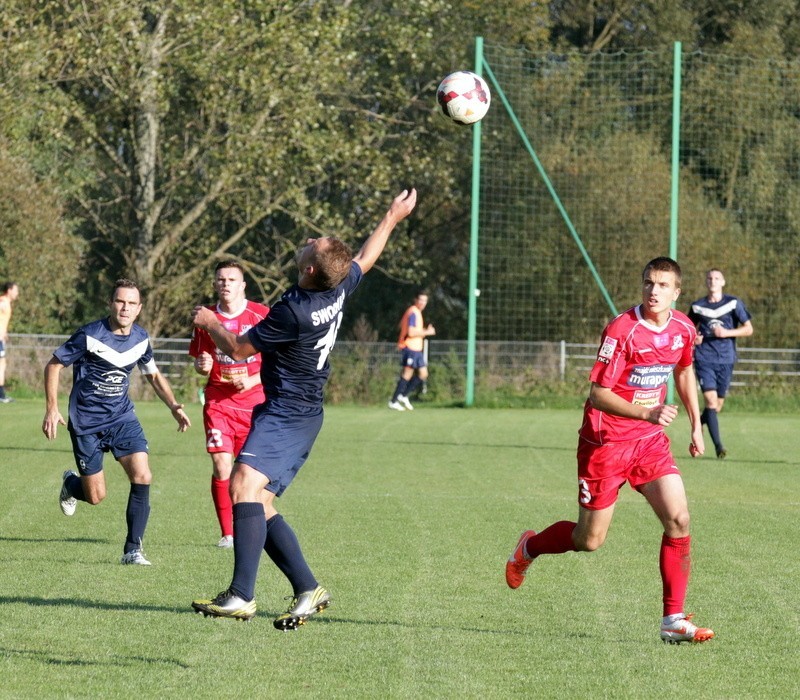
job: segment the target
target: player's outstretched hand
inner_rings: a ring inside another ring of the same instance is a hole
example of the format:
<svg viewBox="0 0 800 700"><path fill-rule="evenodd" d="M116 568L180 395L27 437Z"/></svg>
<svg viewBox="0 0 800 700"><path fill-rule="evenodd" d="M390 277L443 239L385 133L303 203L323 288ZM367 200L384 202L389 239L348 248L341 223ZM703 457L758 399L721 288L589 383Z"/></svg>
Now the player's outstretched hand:
<svg viewBox="0 0 800 700"><path fill-rule="evenodd" d="M414 187L408 189L404 189L400 194L395 197L390 208L390 212L397 222L406 218L413 210L416 204L417 193Z"/></svg>
<svg viewBox="0 0 800 700"><path fill-rule="evenodd" d="M57 428L59 424L65 426L67 425L63 417L57 409L53 411L47 411L43 420L42 429L45 436L50 440L54 440L57 435Z"/></svg>
<svg viewBox="0 0 800 700"><path fill-rule="evenodd" d="M692 430L691 441L689 447L689 452L692 458L702 456L705 451L704 439L701 425L698 420L698 426Z"/></svg>
<svg viewBox="0 0 800 700"><path fill-rule="evenodd" d="M178 425L178 432L184 432L191 426L191 422L188 416L183 410L184 406L183 404L176 404L171 407L172 414Z"/></svg>

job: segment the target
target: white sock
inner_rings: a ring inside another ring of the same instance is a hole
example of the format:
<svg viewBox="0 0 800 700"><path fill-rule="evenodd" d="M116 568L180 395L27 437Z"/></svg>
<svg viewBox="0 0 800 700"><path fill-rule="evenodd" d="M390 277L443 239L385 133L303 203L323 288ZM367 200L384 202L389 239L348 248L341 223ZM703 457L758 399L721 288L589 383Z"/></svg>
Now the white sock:
<svg viewBox="0 0 800 700"><path fill-rule="evenodd" d="M662 624L669 625L674 623L680 620L685 618L685 614L682 612L675 614L669 615L662 617Z"/></svg>

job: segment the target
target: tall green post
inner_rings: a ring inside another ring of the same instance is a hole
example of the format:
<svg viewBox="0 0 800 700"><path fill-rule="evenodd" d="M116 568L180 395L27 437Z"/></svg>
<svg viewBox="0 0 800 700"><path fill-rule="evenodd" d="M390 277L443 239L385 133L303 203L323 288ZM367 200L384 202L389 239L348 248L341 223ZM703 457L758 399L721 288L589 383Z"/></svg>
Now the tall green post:
<svg viewBox="0 0 800 700"><path fill-rule="evenodd" d="M673 91L672 114L671 196L669 249L669 255L674 261L678 259L679 204L680 156L681 106L681 80L682 46L681 42L675 42L673 56ZM667 393L667 403L674 403L674 382L670 380Z"/></svg>
<svg viewBox="0 0 800 700"><path fill-rule="evenodd" d="M473 127L473 152L470 225L470 256L468 302L467 356L465 406L473 406L474 400L476 355L476 334L477 300L480 292L477 286L480 188L481 123L479 120ZM483 66L483 37L477 36L476 41L475 73L482 76Z"/></svg>
<svg viewBox="0 0 800 700"><path fill-rule="evenodd" d="M675 42L674 46L673 67L673 93L672 116L672 146L671 169L671 198L669 256L677 261L677 254L679 213L680 148L681 112L681 78L682 46L681 42Z"/></svg>

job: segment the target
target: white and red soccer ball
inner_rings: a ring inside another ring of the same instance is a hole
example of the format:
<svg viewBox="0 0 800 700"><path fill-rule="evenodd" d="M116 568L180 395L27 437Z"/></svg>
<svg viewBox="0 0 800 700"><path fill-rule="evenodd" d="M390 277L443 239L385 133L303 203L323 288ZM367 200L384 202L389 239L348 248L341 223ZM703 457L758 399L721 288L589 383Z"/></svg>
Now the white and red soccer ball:
<svg viewBox="0 0 800 700"><path fill-rule="evenodd" d="M437 100L444 117L461 124L472 124L482 119L488 111L491 100L491 96L487 83L478 75L470 71L460 71L449 74L442 80L437 90Z"/></svg>

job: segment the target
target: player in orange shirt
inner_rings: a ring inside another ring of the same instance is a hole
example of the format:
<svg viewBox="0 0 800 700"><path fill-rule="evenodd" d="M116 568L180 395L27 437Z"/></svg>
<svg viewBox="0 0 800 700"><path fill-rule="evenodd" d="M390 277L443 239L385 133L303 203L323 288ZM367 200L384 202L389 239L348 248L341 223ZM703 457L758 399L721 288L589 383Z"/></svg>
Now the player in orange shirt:
<svg viewBox="0 0 800 700"><path fill-rule="evenodd" d="M207 452L211 455L213 469L211 492L222 535L218 547L227 548L233 547L233 526L232 503L229 490L233 459L241 448L249 432L253 408L265 400L260 378L261 359L259 354L237 362L218 349L207 332L195 327L188 355L194 357L195 371L208 378L204 393L204 422ZM246 299L243 267L234 260L219 262L215 269L214 287L218 297L217 305L209 306L226 329L238 335L247 332L268 314L270 308Z"/></svg>
<svg viewBox="0 0 800 700"><path fill-rule="evenodd" d="M425 326L422 313L428 304L428 293L420 290L416 295L412 305L407 308L400 321L400 332L398 340L398 348L402 354L401 359L402 371L394 392L388 404L390 409L401 411L414 409L408 397L428 379L428 370L423 350L425 337L436 335L434 325Z"/></svg>
<svg viewBox="0 0 800 700"><path fill-rule="evenodd" d="M590 376L591 390L584 411L577 452L579 516L577 522L558 521L540 532L524 531L506 564L506 582L513 590L521 586L531 562L542 554L559 554L569 551L594 551L602 545L609 530L619 490L626 481L646 499L663 526L660 553L663 611L660 635L664 642L704 642L715 636L712 630L696 626L683 611L690 570L690 544L688 503L681 474L670 451L670 444L664 430L677 416L679 407L665 403L668 381L674 370L676 390L687 412L691 426L690 456L703 455L704 445L695 377L692 366L696 329L689 317L671 307L681 293L681 269L674 260L661 256L649 262L642 273L642 303L619 315L606 326Z"/></svg>

